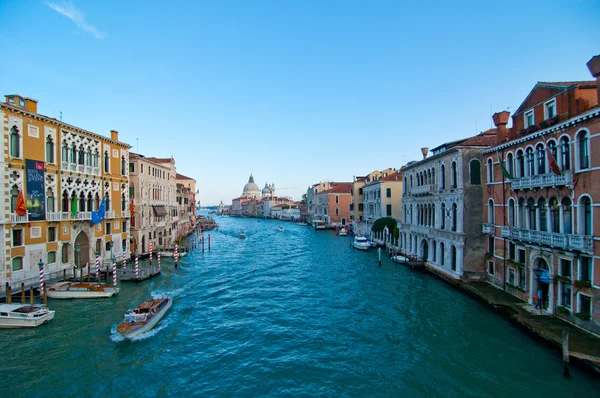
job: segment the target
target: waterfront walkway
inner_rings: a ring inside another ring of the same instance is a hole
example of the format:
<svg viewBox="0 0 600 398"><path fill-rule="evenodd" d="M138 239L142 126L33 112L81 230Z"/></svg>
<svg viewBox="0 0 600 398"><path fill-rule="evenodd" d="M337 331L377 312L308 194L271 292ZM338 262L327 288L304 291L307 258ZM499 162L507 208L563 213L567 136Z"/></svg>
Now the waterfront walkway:
<svg viewBox="0 0 600 398"><path fill-rule="evenodd" d="M497 288L485 282L472 282L463 284L461 288L485 303L492 306L512 321L519 324L559 349L562 347L562 332L566 326L569 330L569 349L571 353L578 353L591 358L600 358L600 338L581 329L561 319L546 313L541 315L534 307L512 295ZM600 363L588 359L576 358L587 366L600 373Z"/></svg>

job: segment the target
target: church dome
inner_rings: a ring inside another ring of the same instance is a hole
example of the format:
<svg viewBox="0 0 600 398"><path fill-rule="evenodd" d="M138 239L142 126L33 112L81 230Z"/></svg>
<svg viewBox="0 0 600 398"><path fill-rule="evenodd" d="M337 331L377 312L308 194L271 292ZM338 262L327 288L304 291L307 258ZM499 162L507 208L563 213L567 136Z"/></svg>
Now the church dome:
<svg viewBox="0 0 600 398"><path fill-rule="evenodd" d="M263 195L267 194L271 194L271 190L266 182L264 189L263 187L262 193Z"/></svg>
<svg viewBox="0 0 600 398"><path fill-rule="evenodd" d="M247 197L256 197L260 196L261 191L257 184L254 181L252 174L251 174L248 182L244 187L243 191L243 195Z"/></svg>

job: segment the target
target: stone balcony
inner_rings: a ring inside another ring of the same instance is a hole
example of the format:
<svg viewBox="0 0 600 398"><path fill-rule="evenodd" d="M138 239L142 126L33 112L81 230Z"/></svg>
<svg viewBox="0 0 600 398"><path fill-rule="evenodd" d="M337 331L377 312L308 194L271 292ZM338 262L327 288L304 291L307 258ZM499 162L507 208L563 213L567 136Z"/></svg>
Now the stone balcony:
<svg viewBox="0 0 600 398"><path fill-rule="evenodd" d="M482 226L482 232L485 234L491 235L495 235L495 225L493 224L483 223Z"/></svg>
<svg viewBox="0 0 600 398"><path fill-rule="evenodd" d="M532 230L517 228L511 228L505 225L502 229L502 237L547 246L554 247L566 250L577 250L592 254L593 252L593 236L587 236L575 234L564 234L552 232Z"/></svg>
<svg viewBox="0 0 600 398"><path fill-rule="evenodd" d="M115 217L115 211L113 210L109 210L105 212L105 218L110 219L114 219Z"/></svg>
<svg viewBox="0 0 600 398"><path fill-rule="evenodd" d="M573 186L573 175L572 171L566 171L559 175L552 173L543 174L539 175L522 177L511 180L511 189L516 190L524 189L523 190L540 188L544 187Z"/></svg>
<svg viewBox="0 0 600 398"><path fill-rule="evenodd" d="M415 196L430 195L437 191L437 184L430 184L426 185L418 186L410 188L410 194Z"/></svg>
<svg viewBox="0 0 600 398"><path fill-rule="evenodd" d="M15 213L10 213L10 223L16 224L27 223L29 222L28 217L29 213L27 212L25 215L21 216Z"/></svg>

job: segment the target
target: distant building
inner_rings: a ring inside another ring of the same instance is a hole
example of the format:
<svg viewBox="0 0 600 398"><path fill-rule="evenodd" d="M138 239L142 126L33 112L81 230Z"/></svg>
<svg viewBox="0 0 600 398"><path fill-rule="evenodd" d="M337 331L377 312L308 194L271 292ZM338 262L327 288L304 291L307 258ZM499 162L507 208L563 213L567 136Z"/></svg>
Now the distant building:
<svg viewBox="0 0 600 398"><path fill-rule="evenodd" d="M350 210L352 183L348 182L337 182L330 184L330 188L319 193L314 193L314 200L316 204L315 214L313 219L319 219L325 221L326 224L337 225L346 225L350 220Z"/></svg>

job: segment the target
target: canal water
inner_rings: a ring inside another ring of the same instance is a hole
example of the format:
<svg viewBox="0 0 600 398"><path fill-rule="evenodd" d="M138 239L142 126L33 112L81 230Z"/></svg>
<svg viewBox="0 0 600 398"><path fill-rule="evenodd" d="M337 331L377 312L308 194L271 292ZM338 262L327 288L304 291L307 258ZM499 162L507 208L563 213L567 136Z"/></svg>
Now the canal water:
<svg viewBox="0 0 600 398"><path fill-rule="evenodd" d="M269 396L343 396L348 397L407 396L489 397L502 396L544 397L579 397L600 394L600 383L575 368L571 379L563 379L560 356L475 301L428 274L416 273L385 258L378 268L376 252L358 252L349 248L350 238L278 221L216 217L221 229L211 232L212 251L203 253L198 249L182 259L179 268L174 270L172 260L163 258L163 274L142 283L124 283L120 295L109 300L79 301L49 301L49 306L57 312L54 321L33 330L0 330L0 396L227 396L246 397ZM124 312L151 296L171 296L175 304L155 329L134 341L122 341L114 331ZM248 237L244 241L236 236L242 229Z"/></svg>

